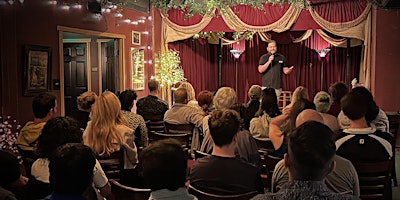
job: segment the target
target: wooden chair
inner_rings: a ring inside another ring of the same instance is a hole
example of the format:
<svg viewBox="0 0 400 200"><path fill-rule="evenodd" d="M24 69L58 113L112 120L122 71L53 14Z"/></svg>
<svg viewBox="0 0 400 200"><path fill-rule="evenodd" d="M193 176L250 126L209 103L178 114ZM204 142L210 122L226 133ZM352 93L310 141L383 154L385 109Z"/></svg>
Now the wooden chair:
<svg viewBox="0 0 400 200"><path fill-rule="evenodd" d="M219 195L207 193L199 190L190 185L189 184L188 192L193 195L195 196L200 200L219 200L223 199L236 200L248 200L256 195L258 193L255 191L242 194L234 195Z"/></svg>
<svg viewBox="0 0 400 200"><path fill-rule="evenodd" d="M257 144L259 151L261 155L271 154L271 153L275 152L274 146L269 138L254 138Z"/></svg>
<svg viewBox="0 0 400 200"><path fill-rule="evenodd" d="M282 160L281 158L270 155L265 155L265 156L261 158L261 160L263 167L265 171L265 174L261 174L261 178L262 176L264 186L269 190L271 190L271 185L272 177L276 164L281 160Z"/></svg>
<svg viewBox="0 0 400 200"><path fill-rule="evenodd" d="M211 154L207 154L207 153L196 150L194 150L195 159L206 157L207 156Z"/></svg>
<svg viewBox="0 0 400 200"><path fill-rule="evenodd" d="M107 157L101 156L97 156L97 158L104 172L108 179L110 179L121 180L123 175L124 165L124 151L121 147L120 151L115 152L111 154L111 155Z"/></svg>
<svg viewBox="0 0 400 200"><path fill-rule="evenodd" d="M116 200L148 200L150 196L151 190L149 189L134 188L123 185L118 182L119 181L114 180L110 180L113 195Z"/></svg>
<svg viewBox="0 0 400 200"><path fill-rule="evenodd" d="M164 132L165 127L164 129L163 115L157 115L153 116L149 115L150 116L143 116L144 120L145 118L147 129L148 127L148 132L154 131L157 132Z"/></svg>
<svg viewBox="0 0 400 200"><path fill-rule="evenodd" d="M391 159L386 161L369 163L365 163L353 162L353 164L357 172L359 178L360 190L360 199L371 199L392 200L392 188L390 182L390 175L392 163Z"/></svg>

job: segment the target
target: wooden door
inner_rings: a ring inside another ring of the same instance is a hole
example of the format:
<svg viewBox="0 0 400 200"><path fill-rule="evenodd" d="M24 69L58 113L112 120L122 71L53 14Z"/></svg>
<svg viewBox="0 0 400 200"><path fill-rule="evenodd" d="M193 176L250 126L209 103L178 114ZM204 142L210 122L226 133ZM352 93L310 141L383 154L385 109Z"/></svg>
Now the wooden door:
<svg viewBox="0 0 400 200"><path fill-rule="evenodd" d="M64 85L65 115L70 116L80 121L88 114L78 110L76 100L79 95L84 92L88 91L87 78L87 66L86 43L64 43L63 47L64 57Z"/></svg>
<svg viewBox="0 0 400 200"><path fill-rule="evenodd" d="M102 44L102 50L105 54L101 55L105 57L104 61L102 64L103 68L102 69L102 91L108 90L117 94L119 91L119 57L118 44L118 40L110 40L109 42L105 43Z"/></svg>

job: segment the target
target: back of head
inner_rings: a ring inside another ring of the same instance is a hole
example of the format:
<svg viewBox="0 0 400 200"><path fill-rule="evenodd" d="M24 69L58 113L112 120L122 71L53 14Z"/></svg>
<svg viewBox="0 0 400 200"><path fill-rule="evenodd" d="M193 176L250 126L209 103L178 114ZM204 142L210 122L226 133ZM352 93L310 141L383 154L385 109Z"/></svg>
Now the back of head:
<svg viewBox="0 0 400 200"><path fill-rule="evenodd" d="M297 127L304 123L308 121L316 121L321 123L325 123L324 122L322 115L318 112L314 110L310 109L306 109L299 113L299 114L296 119L296 127Z"/></svg>
<svg viewBox="0 0 400 200"><path fill-rule="evenodd" d="M179 88L175 90L173 94L174 94L174 102L177 103L186 103L186 100L188 100L187 90L184 88Z"/></svg>
<svg viewBox="0 0 400 200"><path fill-rule="evenodd" d="M47 115L51 110L52 108L54 111L56 104L56 96L50 93L44 92L46 93L42 93L34 97L32 104L32 107L35 118L39 118L41 119L46 117Z"/></svg>
<svg viewBox="0 0 400 200"><path fill-rule="evenodd" d="M352 91L345 95L341 100L341 107L344 114L351 120L357 120L362 118L366 115L368 107L367 99L362 95L356 92Z"/></svg>
<svg viewBox="0 0 400 200"><path fill-rule="evenodd" d="M314 102L317 111L323 113L327 113L330 109L331 104L331 100L330 96L327 92L321 91L317 93L314 98Z"/></svg>
<svg viewBox="0 0 400 200"><path fill-rule="evenodd" d="M213 111L210 118L209 119L208 123L210 131L210 133L215 145L216 145L220 147L231 144L232 142L234 137L239 130L240 124L240 117L238 113L236 111L228 109L218 109Z"/></svg>
<svg viewBox="0 0 400 200"><path fill-rule="evenodd" d="M330 172L330 168L336 149L334 141L332 137L333 133L329 128L320 122L308 121L299 126L288 134L288 150L290 166L289 169L294 180L305 180L320 181Z"/></svg>
<svg viewBox="0 0 400 200"><path fill-rule="evenodd" d="M216 109L228 109L232 107L237 101L237 98L236 93L233 88L227 87L223 87L219 89L218 90L213 99L213 103Z"/></svg>
<svg viewBox="0 0 400 200"><path fill-rule="evenodd" d="M360 86L352 89L352 92L355 92L361 95L367 100L368 108L367 112L365 116L365 117L368 123L372 121L376 118L379 113L379 108L374 100L374 99L371 93L367 88Z"/></svg>
<svg viewBox="0 0 400 200"><path fill-rule="evenodd" d="M210 106L211 105L213 100L213 96L211 92L207 90L204 90L199 93L197 98L198 104L201 108L203 105L207 105Z"/></svg>
<svg viewBox="0 0 400 200"><path fill-rule="evenodd" d="M265 88L262 92L262 99L259 112L258 111L257 115L262 115L262 111L263 113L265 111L270 117L274 117L280 115L281 113L278 105L276 93L274 89L272 88Z"/></svg>
<svg viewBox="0 0 400 200"><path fill-rule="evenodd" d="M115 123L115 122L119 123L120 118L124 118L121 116L121 105L119 100L115 94L109 91L107 91L101 94L97 99L95 104L93 105L92 110L90 117L92 122L96 122L101 121L105 123Z"/></svg>
<svg viewBox="0 0 400 200"><path fill-rule="evenodd" d="M67 195L81 195L91 184L93 175L93 171L95 164L95 156L90 148L82 144L78 143L68 143L56 149L52 156L50 158L49 170L50 174L50 184L53 191L54 192Z"/></svg>
<svg viewBox="0 0 400 200"><path fill-rule="evenodd" d="M55 118L51 119L47 122L42 130L42 132L38 139L37 150L38 156L42 158L49 158L53 151L58 147L64 144L69 143L82 143L82 133L79 126L79 123L75 120L69 117L62 117L60 116Z"/></svg>
<svg viewBox="0 0 400 200"><path fill-rule="evenodd" d="M315 107L314 103L308 100L304 99L300 99L292 105L292 108L290 113L289 120L284 129L284 133L285 131L287 133L296 127L296 121L297 117L303 110L310 109L315 110Z"/></svg>
<svg viewBox="0 0 400 200"><path fill-rule="evenodd" d="M332 98L333 101L339 104L340 104L341 98L346 94L349 92L346 84L342 82L335 82L329 89L329 93L331 94Z"/></svg>
<svg viewBox="0 0 400 200"><path fill-rule="evenodd" d="M77 103L78 109L86 111L89 111L94 103L97 97L96 93L95 93L91 91L88 91L81 94L81 95L77 97Z"/></svg>
<svg viewBox="0 0 400 200"><path fill-rule="evenodd" d="M6 188L7 189L11 189L11 187L12 183L16 181L20 178L21 175L20 170L20 166L17 157L16 157L9 152L4 151L0 149L0 164L1 168L0 173L0 187Z"/></svg>
<svg viewBox="0 0 400 200"><path fill-rule="evenodd" d="M186 156L183 150L181 144L177 140L171 139L167 139L165 140L161 140L156 142L143 150L140 155L140 159L139 168L142 173L144 178L148 185L153 191L163 189L167 189L171 191L174 191L181 187L184 187L186 178L187 162Z"/></svg>
<svg viewBox="0 0 400 200"><path fill-rule="evenodd" d="M192 100L196 100L195 97L195 91L192 85L188 82L182 82L180 86L179 87L179 88L183 88L186 89L187 93L187 98L190 102Z"/></svg>
<svg viewBox="0 0 400 200"><path fill-rule="evenodd" d="M249 97L253 100L259 100L261 98L262 92L261 86L257 85L252 85L249 90L248 93Z"/></svg>
<svg viewBox="0 0 400 200"><path fill-rule="evenodd" d="M133 107L133 102L136 100L137 96L136 91L128 89L128 90L123 91L119 96L119 98L121 105L121 109L125 111L131 111L132 105Z"/></svg>
<svg viewBox="0 0 400 200"><path fill-rule="evenodd" d="M148 87L150 92L154 92L158 90L157 89L159 88L159 83L158 81L154 79L150 79L148 82Z"/></svg>
<svg viewBox="0 0 400 200"><path fill-rule="evenodd" d="M294 91L291 99L292 105L296 102L301 99L309 100L309 97L308 92L306 88L302 86L297 87Z"/></svg>

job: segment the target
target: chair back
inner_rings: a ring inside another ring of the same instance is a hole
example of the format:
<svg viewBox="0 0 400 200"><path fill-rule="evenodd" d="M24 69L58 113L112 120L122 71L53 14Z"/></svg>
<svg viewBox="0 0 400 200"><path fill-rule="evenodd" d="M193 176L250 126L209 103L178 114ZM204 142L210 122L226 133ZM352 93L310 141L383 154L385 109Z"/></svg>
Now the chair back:
<svg viewBox="0 0 400 200"><path fill-rule="evenodd" d="M112 190L113 195L116 200L148 200L150 196L151 190L149 189L134 188L123 185L118 182L119 181L114 180L110 180L110 182Z"/></svg>
<svg viewBox="0 0 400 200"><path fill-rule="evenodd" d="M194 150L195 159L202 158L207 156L211 154L209 154L198 150Z"/></svg>
<svg viewBox="0 0 400 200"><path fill-rule="evenodd" d="M193 124L173 124L166 122L164 122L165 129L165 133L168 134L192 134L195 127L195 125Z"/></svg>
<svg viewBox="0 0 400 200"><path fill-rule="evenodd" d="M109 156L97 156L97 158L104 172L108 179L122 180L121 179L123 175L124 165L124 151L122 146L120 150L113 153Z"/></svg>
<svg viewBox="0 0 400 200"><path fill-rule="evenodd" d="M357 172L359 178L360 190L360 198L363 199L392 199L391 189L392 190L390 179L390 173L392 161L390 160L386 160L388 161L366 163L352 162Z"/></svg>
<svg viewBox="0 0 400 200"><path fill-rule="evenodd" d="M254 138L258 147L258 149L261 155L269 154L276 151L275 150L274 147L270 139L268 138Z"/></svg>
<svg viewBox="0 0 400 200"><path fill-rule="evenodd" d="M190 145L190 139L191 135L186 133L174 134L169 134L157 132L152 132L152 135L153 141L156 141L165 139L170 138L178 140L182 145L182 147L186 150L188 150Z"/></svg>
<svg viewBox="0 0 400 200"><path fill-rule="evenodd" d="M263 183L266 188L270 190L271 189L271 185L272 177L275 167L280 160L282 160L281 158L270 155L263 155L265 156L261 158L262 165L265 170L265 174L262 174Z"/></svg>
<svg viewBox="0 0 400 200"><path fill-rule="evenodd" d="M164 130L163 115L153 115L155 116L149 115L147 116L148 115L142 117L145 119L147 128L148 128L148 132L154 131L157 132L164 132Z"/></svg>
<svg viewBox="0 0 400 200"><path fill-rule="evenodd" d="M207 193L193 187L194 186L189 185L189 187L188 192L193 195L197 197L200 200L219 200L223 199L236 200L248 200L255 196L258 193L255 191L242 194L232 195L219 195Z"/></svg>

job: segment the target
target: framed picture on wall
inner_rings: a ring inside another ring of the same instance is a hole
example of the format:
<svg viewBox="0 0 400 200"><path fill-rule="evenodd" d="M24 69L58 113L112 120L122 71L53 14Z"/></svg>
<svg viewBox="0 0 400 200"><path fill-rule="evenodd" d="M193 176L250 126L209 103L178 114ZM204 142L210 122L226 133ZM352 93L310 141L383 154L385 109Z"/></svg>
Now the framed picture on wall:
<svg viewBox="0 0 400 200"><path fill-rule="evenodd" d="M25 45L23 50L24 62L23 78L24 82L23 87L23 96L34 96L42 92L50 90L51 78L51 68L52 50L50 47L33 45Z"/></svg>
<svg viewBox="0 0 400 200"><path fill-rule="evenodd" d="M144 77L144 49L139 49L131 48L131 74L132 86L131 84L132 89L137 90L142 90L146 89L144 87L145 82Z"/></svg>
<svg viewBox="0 0 400 200"><path fill-rule="evenodd" d="M141 45L141 34L140 32L132 31L132 44L137 45Z"/></svg>

